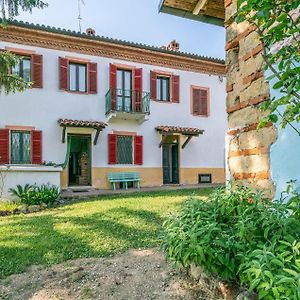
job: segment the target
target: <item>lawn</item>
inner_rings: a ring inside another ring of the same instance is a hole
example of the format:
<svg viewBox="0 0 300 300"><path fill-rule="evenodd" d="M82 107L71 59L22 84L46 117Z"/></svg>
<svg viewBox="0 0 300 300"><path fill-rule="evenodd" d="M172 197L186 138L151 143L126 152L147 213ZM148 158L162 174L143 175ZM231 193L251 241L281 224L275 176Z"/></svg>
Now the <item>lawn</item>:
<svg viewBox="0 0 300 300"><path fill-rule="evenodd" d="M127 195L107 196L100 199L75 203L51 209L38 213L26 215L19 215L0 218L0 279L9 275L25 271L27 267L38 264L49 265L76 258L109 256L126 250L130 248L146 248L159 246L161 241L162 224L167 214L177 209L186 197L193 194L200 198L206 198L212 189L198 189L194 190L186 190L139 193Z"/></svg>

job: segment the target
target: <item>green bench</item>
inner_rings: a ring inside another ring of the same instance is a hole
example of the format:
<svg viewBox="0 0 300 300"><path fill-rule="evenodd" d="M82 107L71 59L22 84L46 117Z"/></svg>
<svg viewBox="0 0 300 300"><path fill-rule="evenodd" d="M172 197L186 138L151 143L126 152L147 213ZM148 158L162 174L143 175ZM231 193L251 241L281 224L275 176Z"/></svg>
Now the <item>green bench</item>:
<svg viewBox="0 0 300 300"><path fill-rule="evenodd" d="M125 188L127 191L128 187L128 182L131 182L136 183L137 188L140 188L140 179L141 181L140 174L137 172L116 172L112 173L109 173L107 177L108 177L108 181L112 184L113 190L116 190L116 183L125 183Z"/></svg>

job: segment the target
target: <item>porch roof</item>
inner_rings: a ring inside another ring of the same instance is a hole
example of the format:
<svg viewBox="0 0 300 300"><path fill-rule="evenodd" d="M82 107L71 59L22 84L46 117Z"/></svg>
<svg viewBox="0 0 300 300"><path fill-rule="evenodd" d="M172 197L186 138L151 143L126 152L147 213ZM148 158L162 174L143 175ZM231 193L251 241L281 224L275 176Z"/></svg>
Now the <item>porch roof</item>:
<svg viewBox="0 0 300 300"><path fill-rule="evenodd" d="M199 135L204 133L204 130L203 130L196 128L189 127L171 126L164 125L160 126L157 126L155 129L162 134L170 134L175 133L184 135L195 136L199 136Z"/></svg>
<svg viewBox="0 0 300 300"><path fill-rule="evenodd" d="M63 119L59 119L58 122L61 127L80 127L87 128L100 129L104 129L107 125L106 123L99 121L87 121L81 120Z"/></svg>

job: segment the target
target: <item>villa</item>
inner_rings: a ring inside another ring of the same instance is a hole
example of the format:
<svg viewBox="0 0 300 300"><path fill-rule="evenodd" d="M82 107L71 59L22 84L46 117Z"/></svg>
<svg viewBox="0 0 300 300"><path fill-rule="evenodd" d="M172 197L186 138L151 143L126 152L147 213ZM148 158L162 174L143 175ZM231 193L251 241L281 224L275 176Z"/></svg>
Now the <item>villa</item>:
<svg viewBox="0 0 300 300"><path fill-rule="evenodd" d="M225 134L227 130L225 64L222 60L181 52L178 43L174 41L164 47L156 47L96 36L94 29L88 29L85 34L15 21L6 28L0 28L0 49L12 52L22 57L20 64L11 72L33 82L32 88L22 93L0 95L0 170L4 183L4 195L8 195L8 189L18 184L51 183L65 189L75 187L90 187L100 189L110 189L109 174L123 172L135 172L139 174L141 187L147 187L174 184L190 185L205 183L223 183L225 179Z"/></svg>

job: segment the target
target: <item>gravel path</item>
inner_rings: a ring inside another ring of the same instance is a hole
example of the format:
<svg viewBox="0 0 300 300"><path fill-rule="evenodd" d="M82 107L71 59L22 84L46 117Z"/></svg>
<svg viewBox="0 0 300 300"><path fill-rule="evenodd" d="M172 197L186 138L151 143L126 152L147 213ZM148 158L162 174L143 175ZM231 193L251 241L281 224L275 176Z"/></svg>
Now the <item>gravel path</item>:
<svg viewBox="0 0 300 300"><path fill-rule="evenodd" d="M67 262L47 268L42 266L33 266L26 273L14 275L0 281L0 299L15 300L53 300L94 299L132 300L161 299L165 300L174 299L183 299L187 300L198 299L209 299L196 285L183 275L177 272L170 264L166 262L162 253L154 248L149 250L132 250L117 256L106 258L80 259Z"/></svg>

